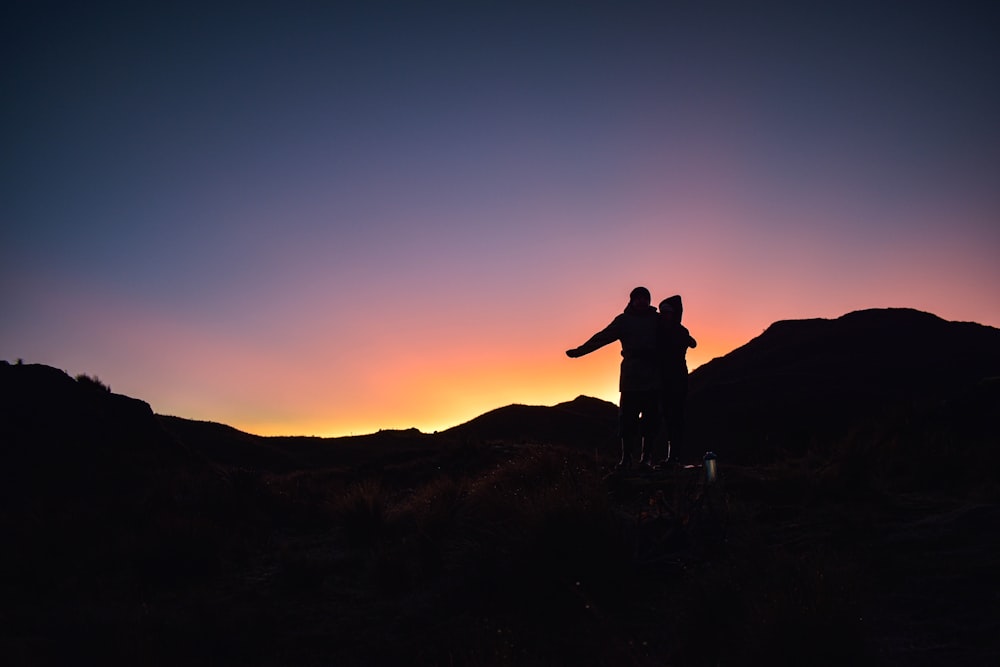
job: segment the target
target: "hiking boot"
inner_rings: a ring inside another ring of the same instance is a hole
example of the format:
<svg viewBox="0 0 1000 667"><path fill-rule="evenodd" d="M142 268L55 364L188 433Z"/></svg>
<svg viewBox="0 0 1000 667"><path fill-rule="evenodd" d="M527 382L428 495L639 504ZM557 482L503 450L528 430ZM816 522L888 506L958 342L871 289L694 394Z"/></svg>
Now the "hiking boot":
<svg viewBox="0 0 1000 667"><path fill-rule="evenodd" d="M644 444L641 451L638 463L639 467L649 467L653 464L652 458L647 447Z"/></svg>
<svg viewBox="0 0 1000 667"><path fill-rule="evenodd" d="M654 466L654 470L675 470L680 468L681 466L675 458L668 458L661 461Z"/></svg>
<svg viewBox="0 0 1000 667"><path fill-rule="evenodd" d="M639 461L639 468L652 468L653 464L652 449L652 442L650 438L647 437L642 439L640 456Z"/></svg>
<svg viewBox="0 0 1000 667"><path fill-rule="evenodd" d="M621 441L622 452L620 461L615 468L619 470L630 470L632 467L632 456L639 443L636 438L630 437L626 438L622 438Z"/></svg>
<svg viewBox="0 0 1000 667"><path fill-rule="evenodd" d="M632 466L632 461L631 456L623 456L619 462L613 468L618 471L626 471L631 470Z"/></svg>

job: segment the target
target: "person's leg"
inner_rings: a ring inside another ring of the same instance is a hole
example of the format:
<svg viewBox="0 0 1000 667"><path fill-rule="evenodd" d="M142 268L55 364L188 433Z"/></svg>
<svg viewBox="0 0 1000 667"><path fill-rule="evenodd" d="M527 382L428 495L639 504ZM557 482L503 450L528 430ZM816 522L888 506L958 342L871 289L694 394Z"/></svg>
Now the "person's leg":
<svg viewBox="0 0 1000 667"><path fill-rule="evenodd" d="M619 432L621 444L621 458L617 467L626 469L631 467L633 454L638 447L641 439L640 422L640 416L642 404L638 392L622 391L619 408Z"/></svg>
<svg viewBox="0 0 1000 667"><path fill-rule="evenodd" d="M673 459L672 450L671 434L672 416L672 393L668 387L664 387L659 394L659 402L661 426L661 430L659 437L663 447L663 457L659 465L665 465Z"/></svg>
<svg viewBox="0 0 1000 667"><path fill-rule="evenodd" d="M664 391L662 405L665 432L668 443L668 449L669 459L676 463L683 457L687 456L684 446L684 409L687 391L686 377L675 379Z"/></svg>
<svg viewBox="0 0 1000 667"><path fill-rule="evenodd" d="M652 465L656 438L660 437L662 429L662 421L660 412L660 391L647 391L642 393L641 402L640 430L642 438L642 448L640 458L640 465Z"/></svg>
<svg viewBox="0 0 1000 667"><path fill-rule="evenodd" d="M687 458L689 454L685 447L685 406L687 391L687 377L677 379L671 399L671 409L669 429L669 434L671 445L671 458L678 462L683 458Z"/></svg>

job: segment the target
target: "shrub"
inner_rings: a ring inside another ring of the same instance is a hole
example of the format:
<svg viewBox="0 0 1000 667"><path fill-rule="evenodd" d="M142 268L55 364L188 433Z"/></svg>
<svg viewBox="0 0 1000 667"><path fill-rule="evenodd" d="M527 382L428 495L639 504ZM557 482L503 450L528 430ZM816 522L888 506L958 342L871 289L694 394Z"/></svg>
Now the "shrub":
<svg viewBox="0 0 1000 667"><path fill-rule="evenodd" d="M388 492L378 480L366 479L347 488L332 509L334 517L343 528L347 538L360 546L372 546L389 536L392 523L390 512L391 503Z"/></svg>
<svg viewBox="0 0 1000 667"><path fill-rule="evenodd" d="M109 393L111 392L111 387L105 384L96 376L91 376L84 374L76 375L76 380L80 385L91 388L100 390Z"/></svg>

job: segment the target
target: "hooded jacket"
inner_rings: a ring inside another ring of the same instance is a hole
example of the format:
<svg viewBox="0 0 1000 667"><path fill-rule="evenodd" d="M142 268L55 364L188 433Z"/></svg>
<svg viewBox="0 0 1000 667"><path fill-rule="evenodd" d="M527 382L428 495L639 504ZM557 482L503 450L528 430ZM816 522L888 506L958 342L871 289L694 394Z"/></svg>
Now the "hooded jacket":
<svg viewBox="0 0 1000 667"><path fill-rule="evenodd" d="M660 368L665 378L686 378L688 371L686 361L686 353L688 348L696 347L696 342L690 335L688 329L678 322L662 318L659 331Z"/></svg>
<svg viewBox="0 0 1000 667"><path fill-rule="evenodd" d="M660 367L665 386L671 386L681 381L686 384L688 371L686 363L686 355L687 349L696 347L697 343L690 334L688 329L681 324L683 313L683 304L680 295L674 295L661 302L660 326L658 334L658 348L660 355ZM676 315L676 319L663 314L665 307L672 308Z"/></svg>

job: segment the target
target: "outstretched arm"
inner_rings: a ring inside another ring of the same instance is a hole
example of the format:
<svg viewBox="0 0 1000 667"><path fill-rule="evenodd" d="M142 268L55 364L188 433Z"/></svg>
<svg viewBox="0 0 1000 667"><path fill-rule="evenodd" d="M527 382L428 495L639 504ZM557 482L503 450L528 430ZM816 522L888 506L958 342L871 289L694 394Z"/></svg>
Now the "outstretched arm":
<svg viewBox="0 0 1000 667"><path fill-rule="evenodd" d="M567 357L576 358L585 355L619 339L617 320L615 320L607 327L594 335L584 343L578 347L566 351Z"/></svg>

